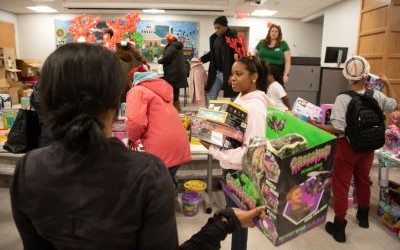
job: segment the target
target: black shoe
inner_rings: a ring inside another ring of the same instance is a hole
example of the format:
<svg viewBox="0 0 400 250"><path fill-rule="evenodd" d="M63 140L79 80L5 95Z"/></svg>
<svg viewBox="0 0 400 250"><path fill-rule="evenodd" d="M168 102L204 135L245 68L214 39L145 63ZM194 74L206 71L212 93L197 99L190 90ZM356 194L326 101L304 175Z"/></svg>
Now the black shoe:
<svg viewBox="0 0 400 250"><path fill-rule="evenodd" d="M337 222L336 218L334 222L327 222L325 226L325 230L330 234L331 234L336 241L341 243L346 242L345 230L347 223L347 221L345 220L341 222Z"/></svg>
<svg viewBox="0 0 400 250"><path fill-rule="evenodd" d="M369 222L368 217L369 211L369 207L365 208L361 208L359 206L357 212L356 217L359 222L359 226L363 228L369 228Z"/></svg>

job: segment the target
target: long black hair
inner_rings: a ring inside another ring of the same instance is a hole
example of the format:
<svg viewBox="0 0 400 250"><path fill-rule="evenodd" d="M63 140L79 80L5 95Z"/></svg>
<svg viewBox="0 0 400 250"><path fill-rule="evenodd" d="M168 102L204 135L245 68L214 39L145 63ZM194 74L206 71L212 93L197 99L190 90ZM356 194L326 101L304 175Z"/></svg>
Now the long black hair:
<svg viewBox="0 0 400 250"><path fill-rule="evenodd" d="M266 92L267 88L266 77L268 74L268 68L264 68L259 57L255 56L250 57L242 57L237 60L237 62L239 62L245 65L246 69L252 74L257 73L258 77L256 83L256 89L261 91Z"/></svg>
<svg viewBox="0 0 400 250"><path fill-rule="evenodd" d="M41 80L41 103L43 110L43 114L52 134L54 140L59 141L68 148L74 151L84 151L89 148L96 147L105 143L104 124L99 117L109 111L114 110L118 112L121 94L125 85L121 67L117 57L111 52L101 46L82 43L70 43L59 48L48 57L43 66Z"/></svg>

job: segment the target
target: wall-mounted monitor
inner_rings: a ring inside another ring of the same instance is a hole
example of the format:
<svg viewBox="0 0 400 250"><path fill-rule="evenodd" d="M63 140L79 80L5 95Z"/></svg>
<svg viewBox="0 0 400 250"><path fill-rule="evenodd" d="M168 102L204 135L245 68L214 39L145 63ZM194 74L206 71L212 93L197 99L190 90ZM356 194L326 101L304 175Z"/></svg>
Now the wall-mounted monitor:
<svg viewBox="0 0 400 250"><path fill-rule="evenodd" d="M344 63L346 60L348 51L348 47L327 47L326 50L324 62L327 63L337 63L339 68L340 64L340 63Z"/></svg>

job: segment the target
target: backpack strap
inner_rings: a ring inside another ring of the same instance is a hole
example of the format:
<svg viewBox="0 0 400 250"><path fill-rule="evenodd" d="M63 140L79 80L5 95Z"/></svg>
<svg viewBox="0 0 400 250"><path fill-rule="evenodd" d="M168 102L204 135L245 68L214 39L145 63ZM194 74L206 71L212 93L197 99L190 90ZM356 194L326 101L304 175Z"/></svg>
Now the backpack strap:
<svg viewBox="0 0 400 250"><path fill-rule="evenodd" d="M362 96L356 92L352 90L348 90L350 91L346 91L339 93L341 94L345 94L350 96L351 97L353 98L351 99L356 98Z"/></svg>
<svg viewBox="0 0 400 250"><path fill-rule="evenodd" d="M364 94L366 96L373 98L374 90L372 89L367 89Z"/></svg>

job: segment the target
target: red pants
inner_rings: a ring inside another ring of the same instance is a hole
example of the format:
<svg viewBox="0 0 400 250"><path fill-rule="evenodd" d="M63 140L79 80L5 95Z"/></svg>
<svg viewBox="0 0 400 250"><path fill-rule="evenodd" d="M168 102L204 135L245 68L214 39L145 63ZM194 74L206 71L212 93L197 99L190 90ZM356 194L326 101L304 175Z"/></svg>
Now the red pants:
<svg viewBox="0 0 400 250"><path fill-rule="evenodd" d="M359 206L363 208L369 207L370 203L370 181L369 176L374 156L374 152L361 152L363 153L353 151L348 141L344 138L339 138L337 141L336 152L334 158L332 178L332 186L334 206L335 218L340 221L344 220L345 218L348 206L348 193L352 176L354 176L354 181L356 194Z"/></svg>

